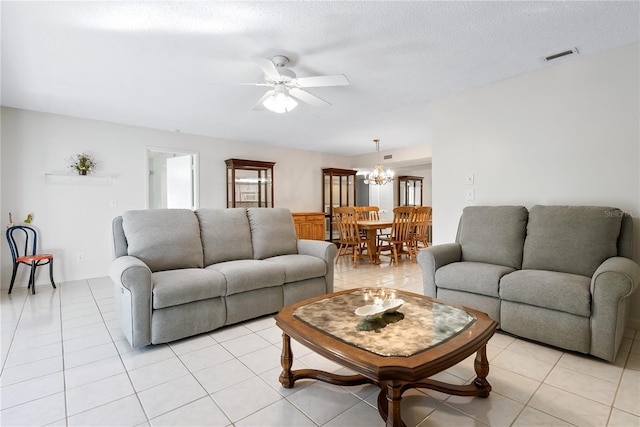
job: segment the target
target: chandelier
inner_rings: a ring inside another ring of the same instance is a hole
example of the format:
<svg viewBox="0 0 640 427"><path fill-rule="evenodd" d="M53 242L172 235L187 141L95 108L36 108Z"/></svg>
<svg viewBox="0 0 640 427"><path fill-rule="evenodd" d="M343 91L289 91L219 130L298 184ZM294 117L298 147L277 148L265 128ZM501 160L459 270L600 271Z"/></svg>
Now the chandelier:
<svg viewBox="0 0 640 427"><path fill-rule="evenodd" d="M377 185L384 185L392 181L394 175L391 170L384 171L382 164L380 162L379 143L379 139L375 139L373 140L376 145L377 156L378 160L378 164L376 164L374 170L366 175L365 174L364 184Z"/></svg>

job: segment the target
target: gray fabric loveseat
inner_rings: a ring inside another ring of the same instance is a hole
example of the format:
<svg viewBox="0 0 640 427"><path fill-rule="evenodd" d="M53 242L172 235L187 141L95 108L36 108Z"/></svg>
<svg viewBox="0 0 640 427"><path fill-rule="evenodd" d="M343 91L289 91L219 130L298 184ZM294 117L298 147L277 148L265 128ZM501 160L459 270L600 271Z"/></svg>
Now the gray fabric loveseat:
<svg viewBox="0 0 640 427"><path fill-rule="evenodd" d="M502 330L526 338L611 361L615 360L624 332L631 296L640 283L640 266L632 260L633 223L630 216L615 208L590 206L534 206L528 211L524 206L474 206L464 208L455 243L432 246L419 252L417 258L423 272L424 291L426 295L461 304L483 311L499 323Z"/></svg>
<svg viewBox="0 0 640 427"><path fill-rule="evenodd" d="M333 261L336 255L336 246L328 242L297 239L290 210L278 208L230 209L165 209L128 211L113 220L114 257L109 274L115 283L117 317L122 329L132 346L137 347L168 342L205 332L227 325L275 312L285 305L304 299L333 291Z"/></svg>

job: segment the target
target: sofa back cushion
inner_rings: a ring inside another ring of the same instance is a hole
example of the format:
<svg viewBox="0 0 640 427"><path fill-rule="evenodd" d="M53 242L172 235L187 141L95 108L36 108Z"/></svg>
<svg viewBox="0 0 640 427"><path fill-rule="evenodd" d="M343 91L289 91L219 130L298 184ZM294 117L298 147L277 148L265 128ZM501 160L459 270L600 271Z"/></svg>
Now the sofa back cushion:
<svg viewBox="0 0 640 427"><path fill-rule="evenodd" d="M140 259L148 265L152 272L184 268L194 268L203 267L203 252L198 221L193 211L186 209L150 209L148 210L134 210L124 212L122 216L122 225L128 245L128 254Z"/></svg>
<svg viewBox="0 0 640 427"><path fill-rule="evenodd" d="M196 214L199 221L202 243L204 251L204 265L208 266L221 262L244 259L252 259L253 255L251 232L245 208L230 208L228 209L197 209Z"/></svg>
<svg viewBox="0 0 640 427"><path fill-rule="evenodd" d="M297 237L293 220L291 213L288 209L280 208L248 208L247 213L250 225L253 245L254 259L263 259L280 255L297 254Z"/></svg>
<svg viewBox="0 0 640 427"><path fill-rule="evenodd" d="M462 261L481 262L499 265L520 269L522 265L523 249L526 231L528 213L526 208L522 206L470 206L464 208L459 228L457 241L461 244L462 256Z"/></svg>
<svg viewBox="0 0 640 427"><path fill-rule="evenodd" d="M538 205L531 208L524 249L523 269L534 269L563 272L591 277L599 265L606 259L617 255L617 245L621 227L623 213L618 209L610 207L586 206L542 206Z"/></svg>

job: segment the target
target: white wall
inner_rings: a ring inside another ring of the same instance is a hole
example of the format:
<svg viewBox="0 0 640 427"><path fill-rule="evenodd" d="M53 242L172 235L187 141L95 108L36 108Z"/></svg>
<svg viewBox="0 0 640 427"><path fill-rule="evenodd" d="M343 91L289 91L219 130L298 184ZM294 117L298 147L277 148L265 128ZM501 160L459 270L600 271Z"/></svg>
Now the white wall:
<svg viewBox="0 0 640 427"><path fill-rule="evenodd" d="M322 167L349 168L350 158L300 150L216 140L212 138L149 129L8 108L2 108L1 147L1 224L6 225L8 211L12 211L16 222L25 218L28 213L34 213L34 225L41 230L40 247L55 256L55 279L60 282L107 275L112 255L110 228L112 219L126 210L145 208L145 146L168 147L198 151L200 155L200 206L206 208L226 208L226 172L224 160L230 158L274 161L275 207L287 207L293 211L322 211ZM68 157L81 152L93 154L99 164L98 174L115 176L113 186L60 185L45 183L45 173L55 171L66 173ZM7 288L10 280L11 264L6 243L0 249L2 271L0 275L2 287ZM38 274L38 284L48 283L45 267ZM78 252L84 252L85 260L81 262L75 259ZM25 284L27 277L23 275L18 283ZM109 205L115 200L116 208Z"/></svg>
<svg viewBox="0 0 640 427"><path fill-rule="evenodd" d="M386 168L392 169L405 166L430 164L432 157L432 145L428 142L429 136L425 135L425 143L413 146L387 150L381 149L379 155L380 163ZM358 169L372 169L373 166L378 163L378 154L374 151L370 153L352 157L352 167ZM385 161L384 157L390 155L393 157ZM384 141L380 141L381 148L384 148ZM371 149L375 150L375 144Z"/></svg>
<svg viewBox="0 0 640 427"><path fill-rule="evenodd" d="M435 102L433 108L433 201L434 243L450 242L454 240L460 214L465 205L519 204L529 207L536 204L584 204L616 206L633 215L635 232L635 260L640 262L640 87L639 53L640 45L636 44L581 58L547 69L455 95ZM633 296L631 319L634 325L640 328L640 291ZM465 201L465 195L468 188L475 189L475 201ZM464 182L469 173L474 173L475 183L471 187Z"/></svg>

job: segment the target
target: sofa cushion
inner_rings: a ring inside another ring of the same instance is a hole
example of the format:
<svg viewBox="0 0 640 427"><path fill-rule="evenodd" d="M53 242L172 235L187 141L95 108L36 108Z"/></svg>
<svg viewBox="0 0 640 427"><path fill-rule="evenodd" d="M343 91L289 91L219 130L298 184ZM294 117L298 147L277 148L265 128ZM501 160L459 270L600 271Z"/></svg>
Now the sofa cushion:
<svg viewBox="0 0 640 427"><path fill-rule="evenodd" d="M591 342L590 318L585 316L579 316L562 311L553 310L526 304L502 300L500 310L501 314L500 325L501 329L511 334L570 350L589 354Z"/></svg>
<svg viewBox="0 0 640 427"><path fill-rule="evenodd" d="M435 280L438 288L443 288L457 290L495 297L499 297L499 282L502 277L514 271L514 268L485 263L471 262L456 262L444 266L438 269L435 274Z"/></svg>
<svg viewBox="0 0 640 427"><path fill-rule="evenodd" d="M531 207L524 248L523 269L544 270L562 272L591 277L600 264L609 258L617 255L617 244L623 214L619 209L608 207L584 206L538 206Z"/></svg>
<svg viewBox="0 0 640 427"><path fill-rule="evenodd" d="M500 296L502 300L517 302L583 316L590 316L591 310L590 278L585 276L540 270L519 270L504 276L500 282Z"/></svg>
<svg viewBox="0 0 640 427"><path fill-rule="evenodd" d="M122 225L128 243L128 254L142 260L153 272L165 270L203 267L203 252L198 221L193 211L186 209L153 209L149 210L134 210L124 212Z"/></svg>
<svg viewBox="0 0 640 427"><path fill-rule="evenodd" d="M525 207L521 206L470 206L464 208L459 231L458 240L462 249L462 260L508 266L517 269L521 268L528 213Z"/></svg>
<svg viewBox="0 0 640 427"><path fill-rule="evenodd" d="M204 267L220 262L243 259L253 259L251 232L245 208L230 208L228 209L199 209L195 212L199 222L204 255Z"/></svg>
<svg viewBox="0 0 640 427"><path fill-rule="evenodd" d="M284 268L285 278L285 283L289 283L303 280L325 276L327 272L327 266L323 259L308 255L297 254L295 255L284 255L268 258L263 261L270 262L280 265Z"/></svg>
<svg viewBox="0 0 640 427"><path fill-rule="evenodd" d="M247 213L251 229L252 237L254 258L259 260L275 256L282 255L293 254L297 253L297 238L292 215L288 209L280 208L248 208Z"/></svg>
<svg viewBox="0 0 640 427"><path fill-rule="evenodd" d="M207 270L211 269L220 272L225 276L227 287L227 291L226 295L230 295L250 291L257 289L277 286L281 286L285 280L284 266L274 263L270 263L260 260L237 260L219 263L206 267Z"/></svg>
<svg viewBox="0 0 640 427"><path fill-rule="evenodd" d="M198 268L193 268L191 269L169 270L152 273L152 304L154 309L159 309L206 299L220 297L226 294L226 283L225 278L220 272Z"/></svg>

